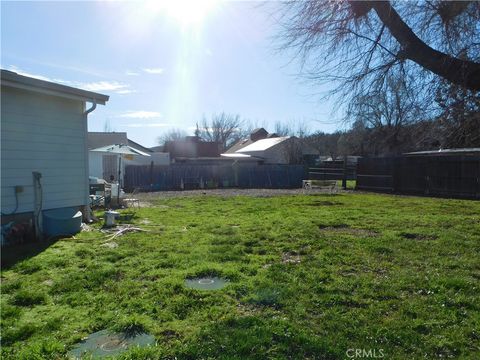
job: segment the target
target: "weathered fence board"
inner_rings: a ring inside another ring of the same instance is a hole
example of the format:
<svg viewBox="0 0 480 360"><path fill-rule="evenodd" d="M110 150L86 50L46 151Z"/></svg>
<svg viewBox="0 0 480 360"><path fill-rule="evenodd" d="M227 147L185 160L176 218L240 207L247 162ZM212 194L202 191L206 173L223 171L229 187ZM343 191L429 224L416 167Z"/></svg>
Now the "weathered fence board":
<svg viewBox="0 0 480 360"><path fill-rule="evenodd" d="M147 191L178 190L183 189L228 187L251 188L298 188L302 186L302 181L305 177L305 168L301 165L194 165L175 164L168 166L129 165L125 169L124 187L127 191L137 188Z"/></svg>
<svg viewBox="0 0 480 360"><path fill-rule="evenodd" d="M408 194L420 194L425 195L480 199L480 156L473 155L465 156L453 155L443 156L437 155L433 156L407 156L383 158L363 158L358 160L356 189L361 189L385 192L392 192Z"/></svg>

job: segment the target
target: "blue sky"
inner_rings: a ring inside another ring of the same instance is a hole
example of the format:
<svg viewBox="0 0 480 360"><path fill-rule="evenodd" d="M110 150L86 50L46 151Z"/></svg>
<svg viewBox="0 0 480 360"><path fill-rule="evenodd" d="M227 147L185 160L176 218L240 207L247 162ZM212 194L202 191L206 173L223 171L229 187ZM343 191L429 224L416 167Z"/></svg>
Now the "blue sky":
<svg viewBox="0 0 480 360"><path fill-rule="evenodd" d="M304 122L310 130L334 131L337 127L332 124L330 104L320 102L317 94L320 90L296 77L300 67L286 54L276 53L273 38L279 29L270 15L274 3L261 6L256 2L234 2L177 0L170 2L153 1L123 2L1 2L1 64L2 68L110 95L110 101L89 115L89 131L103 131L105 122L115 131L126 131L129 138L146 146L154 146L158 136L172 128L181 128L190 133L198 120L223 111L236 114L272 132L275 122L299 123Z"/></svg>

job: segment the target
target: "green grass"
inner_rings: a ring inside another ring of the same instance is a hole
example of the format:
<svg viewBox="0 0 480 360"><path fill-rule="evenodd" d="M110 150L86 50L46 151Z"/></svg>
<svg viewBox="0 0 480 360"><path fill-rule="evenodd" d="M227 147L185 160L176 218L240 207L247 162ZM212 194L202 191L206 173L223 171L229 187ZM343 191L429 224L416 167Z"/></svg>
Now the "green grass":
<svg viewBox="0 0 480 360"><path fill-rule="evenodd" d="M58 240L37 253L3 269L1 290L2 359L61 359L73 345L88 334L101 329L147 331L156 337L158 345L148 349L132 349L124 355L124 359L148 359L165 358L192 359L226 358L231 359L347 359L347 349L382 350L385 359L480 358L480 202L367 194L293 196L266 198L231 197L227 198L206 196L158 201L152 207L139 209L133 222L149 232L126 234L114 240L119 246L115 248L104 247L105 235L97 231L81 233L74 238ZM209 292L186 289L184 279L202 274L219 275L231 280L221 291Z"/></svg>

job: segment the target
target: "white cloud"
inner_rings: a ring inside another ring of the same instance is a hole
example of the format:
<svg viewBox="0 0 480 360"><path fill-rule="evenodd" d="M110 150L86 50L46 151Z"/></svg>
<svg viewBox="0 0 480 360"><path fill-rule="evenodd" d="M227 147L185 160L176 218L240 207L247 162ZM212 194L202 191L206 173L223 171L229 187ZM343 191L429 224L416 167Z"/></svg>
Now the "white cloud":
<svg viewBox="0 0 480 360"><path fill-rule="evenodd" d="M131 123L124 126L129 127L136 128L147 127L167 127L171 125L164 123Z"/></svg>
<svg viewBox="0 0 480 360"><path fill-rule="evenodd" d="M120 91L124 90L129 87L128 85L120 83L116 81L97 81L99 82L79 83L79 85L77 85L83 89L90 91Z"/></svg>
<svg viewBox="0 0 480 360"><path fill-rule="evenodd" d="M70 85L76 87L89 91L98 92L112 92L118 94L124 95L134 93L138 91L130 88L129 84L122 83L115 81L98 81L96 82L74 82Z"/></svg>
<svg viewBox="0 0 480 360"><path fill-rule="evenodd" d="M136 90L130 89L130 85L122 83L115 81L108 81L86 82L71 81L62 79L53 79L46 76L35 74L25 71L16 66L12 65L8 67L8 69L17 73L18 74L42 80L61 84L69 86L75 87L89 91L97 92L102 91L106 91L113 92L119 94L128 94L136 92Z"/></svg>
<svg viewBox="0 0 480 360"><path fill-rule="evenodd" d="M30 57L16 56L11 56L19 61L26 62L42 66L43 67L47 67L56 69L67 70L70 72L77 72L85 74L92 76L102 76L102 73L94 69L82 67L78 67L69 65L60 64L53 62L48 62L35 60Z"/></svg>
<svg viewBox="0 0 480 360"><path fill-rule="evenodd" d="M150 74L162 74L165 70L162 68L143 68L142 70L147 73Z"/></svg>
<svg viewBox="0 0 480 360"><path fill-rule="evenodd" d="M139 72L131 71L128 70L124 73L128 76L137 76L141 74Z"/></svg>
<svg viewBox="0 0 480 360"><path fill-rule="evenodd" d="M124 118L128 118L147 119L158 118L162 117L162 114L158 112L152 111L130 111L120 115L119 117Z"/></svg>
<svg viewBox="0 0 480 360"><path fill-rule="evenodd" d="M42 75L34 74L24 71L17 67L13 65L8 66L8 70L15 72L20 75L26 76L34 78L41 80L48 81L52 81L61 82L58 80L53 80L47 77Z"/></svg>
<svg viewBox="0 0 480 360"><path fill-rule="evenodd" d="M121 94L122 95L134 93L138 92L137 90L125 89L124 90L120 90L116 91L117 94Z"/></svg>

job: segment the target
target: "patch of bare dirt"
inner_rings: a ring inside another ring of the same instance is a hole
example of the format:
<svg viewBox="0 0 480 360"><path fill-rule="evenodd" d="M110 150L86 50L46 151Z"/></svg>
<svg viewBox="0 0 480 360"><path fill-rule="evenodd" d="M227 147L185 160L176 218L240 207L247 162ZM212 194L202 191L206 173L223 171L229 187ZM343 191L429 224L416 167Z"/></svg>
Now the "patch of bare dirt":
<svg viewBox="0 0 480 360"><path fill-rule="evenodd" d="M48 279L44 281L43 280L42 284L48 286L53 286L54 282L52 281L54 280Z"/></svg>
<svg viewBox="0 0 480 360"><path fill-rule="evenodd" d="M181 337L180 333L179 333L174 330L168 329L161 332L160 333L161 336L168 341L169 340L177 339L181 338Z"/></svg>
<svg viewBox="0 0 480 360"><path fill-rule="evenodd" d="M438 236L434 235L421 234L404 232L399 235L402 237L402 238L414 240L434 240L438 238Z"/></svg>
<svg viewBox="0 0 480 360"><path fill-rule="evenodd" d="M357 228L353 228L345 224L338 224L334 225L319 225L318 227L320 231L325 232L331 232L362 237L367 237L365 236L372 237L380 235L378 232L372 230L366 229Z"/></svg>
<svg viewBox="0 0 480 360"><path fill-rule="evenodd" d="M237 310L240 315L245 316L250 316L255 315L262 311L262 308L258 306L250 304L245 304L241 303L237 305Z"/></svg>
<svg viewBox="0 0 480 360"><path fill-rule="evenodd" d="M110 249L114 249L118 247L118 243L114 242L107 242L102 244L99 246L105 247Z"/></svg>
<svg viewBox="0 0 480 360"><path fill-rule="evenodd" d="M286 252L282 254L282 263L287 264L298 264L301 262L301 258L300 255L295 252Z"/></svg>

